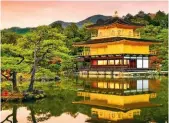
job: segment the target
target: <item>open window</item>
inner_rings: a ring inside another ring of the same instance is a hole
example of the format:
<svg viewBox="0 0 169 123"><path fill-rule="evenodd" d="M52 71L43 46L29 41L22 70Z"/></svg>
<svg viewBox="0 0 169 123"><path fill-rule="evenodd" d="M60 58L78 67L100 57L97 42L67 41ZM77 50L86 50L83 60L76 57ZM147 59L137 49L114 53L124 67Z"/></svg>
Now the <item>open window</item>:
<svg viewBox="0 0 169 123"><path fill-rule="evenodd" d="M107 60L98 60L98 65L107 65Z"/></svg>
<svg viewBox="0 0 169 123"><path fill-rule="evenodd" d="M132 36L132 31L129 31L128 34L130 36Z"/></svg>
<svg viewBox="0 0 169 123"><path fill-rule="evenodd" d="M121 30L118 30L118 36L121 36Z"/></svg>
<svg viewBox="0 0 169 123"><path fill-rule="evenodd" d="M114 35L115 37L115 31L113 29L111 33L113 37Z"/></svg>

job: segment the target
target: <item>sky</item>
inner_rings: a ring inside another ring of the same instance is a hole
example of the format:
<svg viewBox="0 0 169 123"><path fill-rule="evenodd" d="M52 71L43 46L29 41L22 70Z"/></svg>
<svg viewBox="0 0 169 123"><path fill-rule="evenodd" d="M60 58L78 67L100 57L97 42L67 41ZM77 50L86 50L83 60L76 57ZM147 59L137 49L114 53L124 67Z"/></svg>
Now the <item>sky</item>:
<svg viewBox="0 0 169 123"><path fill-rule="evenodd" d="M68 22L77 22L87 18L87 17L98 14L113 16L115 11L118 11L118 15L122 17L122 16L127 14L128 13L135 14L141 10L142 10L147 13L154 13L160 10L165 12L168 13L168 2L166 1L148 1L150 2L142 1L137 1L133 2L125 1L92 1L94 2L86 1L54 1L22 1L2 1L1 4L1 29L5 28L16 27L35 27L41 25L47 25L55 21L60 20Z"/></svg>

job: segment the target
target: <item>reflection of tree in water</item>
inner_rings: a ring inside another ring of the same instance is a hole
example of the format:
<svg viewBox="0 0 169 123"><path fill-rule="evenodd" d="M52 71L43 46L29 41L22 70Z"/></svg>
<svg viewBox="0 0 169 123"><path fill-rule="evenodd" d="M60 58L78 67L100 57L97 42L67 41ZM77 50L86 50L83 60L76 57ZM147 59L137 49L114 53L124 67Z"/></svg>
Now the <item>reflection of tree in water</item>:
<svg viewBox="0 0 169 123"><path fill-rule="evenodd" d="M44 111L42 117L41 114L36 114L36 112L34 110L35 107L31 106L33 105L26 105L28 110L30 110L30 116L27 117L28 121L30 121L34 123L41 122L47 120L51 117L51 114L46 112L45 114ZM5 108L10 109L12 108L12 114L8 115L1 123L6 123L6 121L10 122L11 123L18 123L17 116L17 111L18 107L22 106L26 106L24 104L20 105L21 104L17 105L19 104L5 104L5 106L3 104L4 108L6 106L8 106ZM11 118L12 116L12 120Z"/></svg>
<svg viewBox="0 0 169 123"><path fill-rule="evenodd" d="M79 113L75 113L75 114L71 112L67 112L65 113L73 117L74 118L76 118L77 117Z"/></svg>
<svg viewBox="0 0 169 123"><path fill-rule="evenodd" d="M34 110L34 107L33 106L29 106L28 108L30 111L30 116L27 117L28 121L32 121L34 123L40 122L48 120L51 116L51 114L49 113L45 113L44 115L44 112L41 116L41 114L37 114L37 116ZM35 117L35 115L36 115L36 116Z"/></svg>
<svg viewBox="0 0 169 123"><path fill-rule="evenodd" d="M90 114L90 107L83 105L78 105L72 104L72 101L76 100L77 96L76 97L76 92L65 90L61 90L63 91L55 92L55 96L48 96L48 97L41 100L39 100L33 103L19 103L14 105L17 105L19 109L19 107L26 107L30 112L29 116L27 118L28 121L35 123L44 121L49 119L50 117L55 116L59 116L63 114L64 113L68 114L73 117L75 118L77 117L79 113L78 112L85 114L89 116ZM8 110L13 108L13 104L11 103L6 103L6 105L2 105L2 109L4 110ZM16 122L11 122L14 123L18 123Z"/></svg>
<svg viewBox="0 0 169 123"><path fill-rule="evenodd" d="M7 121L11 123L17 123L18 122L17 119L17 107L18 109L17 105L13 105L13 107L12 114L8 115L1 123L5 123ZM8 119L11 117L12 117L12 121Z"/></svg>
<svg viewBox="0 0 169 123"><path fill-rule="evenodd" d="M71 116L75 117L79 114L76 112L80 112L86 114L90 114L90 110L88 106L82 105L78 105L72 104L72 101L76 100L77 96L76 97L76 92L75 92L68 90L59 90L58 92L54 92L55 94L55 96L50 97L49 95L46 99L40 100L33 104L34 108L32 109L34 109L36 114L44 114L49 113L53 116L59 116L64 113L68 112Z"/></svg>

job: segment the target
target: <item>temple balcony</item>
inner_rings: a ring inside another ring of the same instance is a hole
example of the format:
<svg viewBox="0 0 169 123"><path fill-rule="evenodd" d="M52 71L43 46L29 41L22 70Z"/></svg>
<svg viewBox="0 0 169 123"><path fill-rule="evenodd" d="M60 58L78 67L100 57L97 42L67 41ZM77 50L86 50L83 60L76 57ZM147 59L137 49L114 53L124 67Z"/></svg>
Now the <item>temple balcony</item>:
<svg viewBox="0 0 169 123"><path fill-rule="evenodd" d="M92 33L91 35L91 39L99 39L106 38L117 37L121 37L134 38L138 38L139 39L140 37L140 33L136 32L132 32L134 33L123 33L119 34L113 33L115 34L109 33L105 33L101 34L100 32L100 34Z"/></svg>
<svg viewBox="0 0 169 123"><path fill-rule="evenodd" d="M89 51L85 51L77 53L78 56L89 56L93 54ZM149 51L149 54L146 55L156 55L158 53L155 51ZM96 54L99 55L108 55L106 54ZM126 54L125 52L124 54ZM135 54L134 52L133 54ZM143 52L143 54L144 54L144 53ZM139 55L139 54L138 53L138 55Z"/></svg>

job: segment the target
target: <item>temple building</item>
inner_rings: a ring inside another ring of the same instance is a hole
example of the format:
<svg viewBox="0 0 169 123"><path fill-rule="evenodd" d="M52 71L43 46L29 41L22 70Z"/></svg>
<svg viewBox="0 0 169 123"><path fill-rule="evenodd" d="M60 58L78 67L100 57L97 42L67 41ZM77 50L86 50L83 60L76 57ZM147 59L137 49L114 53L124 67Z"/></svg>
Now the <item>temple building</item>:
<svg viewBox="0 0 169 123"><path fill-rule="evenodd" d="M136 29L144 27L143 26L143 25L132 23L125 20L117 16L117 11L115 16L106 20L100 20L102 19L97 20L96 24L89 25L87 28L92 32L91 37L91 39L87 41L79 42L73 44L74 47L79 47L83 48L83 52L78 55L77 61L80 62L84 63L84 66L80 67L78 67L78 71L145 71L154 69L150 66L149 60L150 56L155 55L155 52L150 50L149 46L153 44L158 44L161 42L155 40L141 39L140 34L140 32Z"/></svg>

